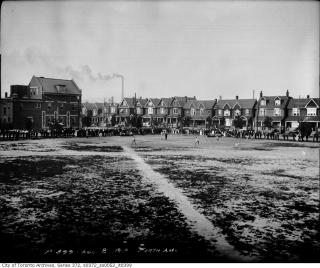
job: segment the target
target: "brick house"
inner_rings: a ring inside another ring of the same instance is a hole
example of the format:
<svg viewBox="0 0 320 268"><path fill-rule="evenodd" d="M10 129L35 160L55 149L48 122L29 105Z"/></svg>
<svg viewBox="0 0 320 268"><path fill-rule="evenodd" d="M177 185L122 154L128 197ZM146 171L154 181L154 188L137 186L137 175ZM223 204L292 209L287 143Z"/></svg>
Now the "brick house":
<svg viewBox="0 0 320 268"><path fill-rule="evenodd" d="M257 111L255 120L256 122L256 127L261 130L264 126L265 118L269 118L271 122L271 126L280 130L284 129L285 122L285 118L286 118L288 114L287 109L288 104L290 100L289 91L287 90L285 96L263 96L262 91L260 93L260 97L258 101L257 107Z"/></svg>
<svg viewBox="0 0 320 268"><path fill-rule="evenodd" d="M28 128L39 129L45 129L55 122L59 122L64 127L69 128L67 127L79 128L81 125L81 91L73 80L67 80L39 77L33 76L28 86L20 85L12 85L10 89L10 96L1 101L1 105L7 109L10 107L10 115L12 115L11 122L12 119L11 127L15 129L24 129Z"/></svg>
<svg viewBox="0 0 320 268"><path fill-rule="evenodd" d="M301 122L301 124L305 123L309 123L313 129L320 127L320 98L310 98L308 94L307 98L301 98L297 99L295 98L291 98L287 107L288 111L288 115L285 120L285 128L297 128Z"/></svg>
<svg viewBox="0 0 320 268"><path fill-rule="evenodd" d="M167 126L167 119L169 112L169 105L171 102L172 98L161 98L156 106L156 112L155 119L157 122L158 126L165 127Z"/></svg>
<svg viewBox="0 0 320 268"><path fill-rule="evenodd" d="M254 126L255 109L256 111L257 100L253 99L239 99L237 95L235 99L224 100L220 98L216 103L214 107L213 126L218 127L222 127L230 129L235 127L234 121L238 117L243 122L243 126L247 129L252 129Z"/></svg>
<svg viewBox="0 0 320 268"><path fill-rule="evenodd" d="M144 106L144 113L142 117L142 126L146 127L150 127L153 126L153 121L157 116L157 107L160 101L160 99L156 98L148 98L145 103Z"/></svg>
<svg viewBox="0 0 320 268"><path fill-rule="evenodd" d="M213 115L213 111L216 101L217 100L197 100L193 99L187 101L184 106L184 117L189 119L190 120L186 120L185 124L187 124L186 127L199 128L205 128L209 126L209 119L211 122L211 119Z"/></svg>
<svg viewBox="0 0 320 268"><path fill-rule="evenodd" d="M186 97L188 96L182 97L178 97L176 96L172 98L168 108L169 110L169 112L167 118L167 126L174 129L174 128L178 128L181 126L181 122L182 118L184 115L184 107L187 102L192 100L196 100L196 97Z"/></svg>

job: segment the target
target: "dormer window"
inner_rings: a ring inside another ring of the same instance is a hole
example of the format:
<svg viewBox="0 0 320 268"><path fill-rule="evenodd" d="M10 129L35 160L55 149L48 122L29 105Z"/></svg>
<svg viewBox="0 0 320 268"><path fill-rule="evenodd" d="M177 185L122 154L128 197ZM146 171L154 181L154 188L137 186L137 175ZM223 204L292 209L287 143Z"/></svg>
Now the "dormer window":
<svg viewBox="0 0 320 268"><path fill-rule="evenodd" d="M165 110L162 106L160 109L160 114L164 114L165 112Z"/></svg>
<svg viewBox="0 0 320 268"><path fill-rule="evenodd" d="M317 108L307 108L307 116L316 116L316 112Z"/></svg>
<svg viewBox="0 0 320 268"><path fill-rule="evenodd" d="M260 102L261 107L262 106L265 106L266 104L266 100L264 99L263 98Z"/></svg>
<svg viewBox="0 0 320 268"><path fill-rule="evenodd" d="M192 107L190 112L193 117L195 114L195 109L193 108Z"/></svg>
<svg viewBox="0 0 320 268"><path fill-rule="evenodd" d="M280 99L276 99L275 102L275 106L280 106L281 104L281 100Z"/></svg>
<svg viewBox="0 0 320 268"><path fill-rule="evenodd" d="M151 107L148 108L148 113L149 115L153 114L153 108ZM149 105L150 107L150 102ZM151 103L151 105L152 105L152 104Z"/></svg>
<svg viewBox="0 0 320 268"><path fill-rule="evenodd" d="M221 109L218 110L218 115L221 116L223 115L223 110Z"/></svg>
<svg viewBox="0 0 320 268"><path fill-rule="evenodd" d="M241 115L241 111L238 109L236 109L235 112L234 112L236 116L240 116Z"/></svg>
<svg viewBox="0 0 320 268"><path fill-rule="evenodd" d="M224 116L230 116L230 111L231 110L228 109L224 110Z"/></svg>
<svg viewBox="0 0 320 268"><path fill-rule="evenodd" d="M203 115L204 113L204 108L200 108L200 115Z"/></svg>
<svg viewBox="0 0 320 268"><path fill-rule="evenodd" d="M66 91L66 85L56 85L57 92L60 93L65 93Z"/></svg>
<svg viewBox="0 0 320 268"><path fill-rule="evenodd" d="M300 109L298 108L293 108L292 111L292 115L295 116L300 116Z"/></svg>
<svg viewBox="0 0 320 268"><path fill-rule="evenodd" d="M140 114L141 112L141 108L139 107L137 107L137 114Z"/></svg>
<svg viewBox="0 0 320 268"><path fill-rule="evenodd" d="M111 107L111 113L115 113L115 107Z"/></svg>

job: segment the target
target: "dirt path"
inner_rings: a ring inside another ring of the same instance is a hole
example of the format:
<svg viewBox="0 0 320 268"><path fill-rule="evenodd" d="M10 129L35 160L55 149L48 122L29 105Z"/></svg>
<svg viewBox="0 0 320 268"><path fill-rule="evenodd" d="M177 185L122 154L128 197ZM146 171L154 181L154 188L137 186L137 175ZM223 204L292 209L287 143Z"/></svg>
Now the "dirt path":
<svg viewBox="0 0 320 268"><path fill-rule="evenodd" d="M244 256L234 249L234 247L227 242L224 236L219 228L214 226L205 216L197 211L185 195L178 189L173 186L164 176L159 173L154 171L151 166L146 163L133 149L127 146L123 146L124 152L127 157L133 159L137 165L137 167L145 181L153 184L157 187L159 191L169 198L175 201L178 207L188 220L188 222L193 231L194 231L212 243L222 257L226 257L230 260L239 261L256 261L248 256Z"/></svg>

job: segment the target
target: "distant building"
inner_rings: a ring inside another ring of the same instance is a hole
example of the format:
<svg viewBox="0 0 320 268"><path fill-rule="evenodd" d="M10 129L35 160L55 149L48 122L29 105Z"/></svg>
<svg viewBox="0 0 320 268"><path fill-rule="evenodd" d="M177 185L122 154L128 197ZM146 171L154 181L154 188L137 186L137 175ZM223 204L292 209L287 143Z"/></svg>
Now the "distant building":
<svg viewBox="0 0 320 268"><path fill-rule="evenodd" d="M257 104L257 100L253 99L239 99L237 95L235 99L224 100L220 98L216 103L214 107L213 125L218 128L221 127L229 129L235 127L235 119L240 120L244 123L242 128L251 129L254 127L254 118Z"/></svg>
<svg viewBox="0 0 320 268"><path fill-rule="evenodd" d="M185 121L184 126L186 127L199 128L204 128L208 127L212 120L213 115L214 107L216 103L216 100L201 100L189 99L185 104L183 108L184 108L184 118L188 118Z"/></svg>
<svg viewBox="0 0 320 268"><path fill-rule="evenodd" d="M72 127L75 128L80 128L81 102L81 91L73 80L67 80L39 77L33 76L28 86L24 85L12 85L10 89L10 95L1 100L1 114L2 128L6 123L9 128L20 129L44 129L49 128L52 124L57 123L66 128Z"/></svg>
<svg viewBox="0 0 320 268"><path fill-rule="evenodd" d="M320 98L310 98L308 94L307 98L300 98L298 99L294 98L290 99L288 106L287 105L288 111L288 115L285 120L285 128L297 128L299 124L303 124L307 123L310 124L313 129L320 127Z"/></svg>
<svg viewBox="0 0 320 268"><path fill-rule="evenodd" d="M290 100L289 91L287 90L285 96L263 96L262 90L260 93L260 97L258 101L256 118L255 119L257 128L260 129L264 127L266 121L270 120L271 127L279 129L279 130L284 129L285 122L285 118L286 118L288 114L287 107Z"/></svg>

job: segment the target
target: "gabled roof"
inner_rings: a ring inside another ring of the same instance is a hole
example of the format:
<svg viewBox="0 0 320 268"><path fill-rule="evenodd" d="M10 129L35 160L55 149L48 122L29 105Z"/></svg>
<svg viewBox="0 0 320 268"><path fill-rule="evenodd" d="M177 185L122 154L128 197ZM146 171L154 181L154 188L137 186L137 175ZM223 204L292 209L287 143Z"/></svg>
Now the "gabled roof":
<svg viewBox="0 0 320 268"><path fill-rule="evenodd" d="M310 99L306 105L305 104L306 107L309 106L309 105L312 101L315 105L316 103L316 107L319 108L320 105L319 104L320 100L319 102L319 99L315 99L317 98L313 99Z"/></svg>
<svg viewBox="0 0 320 268"><path fill-rule="evenodd" d="M186 102L184 106L184 109L190 109L193 104L193 106L194 108L199 109L201 106L202 105L204 109L212 109L215 103L215 101L213 100L199 100L191 99Z"/></svg>
<svg viewBox="0 0 320 268"><path fill-rule="evenodd" d="M229 107L233 108L237 102L239 104L241 108L248 108L252 109L256 102L256 100L254 99L232 99L230 100L218 100L216 104L215 109L223 109L226 104L228 104Z"/></svg>
<svg viewBox="0 0 320 268"><path fill-rule="evenodd" d="M171 104L172 98L161 98L160 97L159 102L157 105L159 108L160 106L161 101L165 102L164 103L164 106L169 106Z"/></svg>
<svg viewBox="0 0 320 268"><path fill-rule="evenodd" d="M288 108L303 108L311 101L309 100L314 100L317 105L320 106L320 99L318 98L293 98L289 100Z"/></svg>
<svg viewBox="0 0 320 268"><path fill-rule="evenodd" d="M126 102L129 108L134 108L135 106L134 102L134 98L129 98L125 97L124 99ZM122 101L121 105L123 103Z"/></svg>
<svg viewBox="0 0 320 268"><path fill-rule="evenodd" d="M37 84L42 87L43 93L60 94L72 94L81 95L81 91L74 81L72 80L68 80L51 78L39 77L33 76L29 84L29 86L34 86ZM64 90L59 90L59 86L62 89Z"/></svg>

